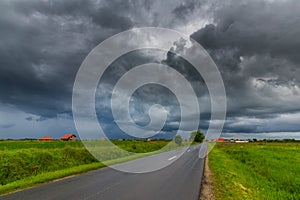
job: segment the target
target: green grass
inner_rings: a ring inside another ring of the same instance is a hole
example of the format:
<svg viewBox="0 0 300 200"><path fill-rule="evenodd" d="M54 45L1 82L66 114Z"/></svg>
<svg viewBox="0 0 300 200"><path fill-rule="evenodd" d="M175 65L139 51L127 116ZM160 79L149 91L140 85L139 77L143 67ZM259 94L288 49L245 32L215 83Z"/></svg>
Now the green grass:
<svg viewBox="0 0 300 200"><path fill-rule="evenodd" d="M133 140L134 141L123 141L113 140L115 141L111 141L120 148L124 150L136 153L145 153L155 151L160 149L169 143L170 141L163 140L159 140L150 142ZM172 148L174 148L174 144L176 146L178 146L173 143Z"/></svg>
<svg viewBox="0 0 300 200"><path fill-rule="evenodd" d="M259 143L237 144L218 143L209 155L210 167L213 173L214 185L214 192L217 199L290 199L300 199L300 143Z"/></svg>
<svg viewBox="0 0 300 200"><path fill-rule="evenodd" d="M53 180L59 178L100 168L105 166L96 159L88 152L80 141L71 142L53 141L48 142L34 141L0 141L0 194L2 194L18 189ZM101 143L101 148L105 148L105 151L101 151L101 160L106 161L106 164L114 164L142 157L147 155L151 155L169 143L171 141L165 141L153 141L149 142L139 141L112 141L119 147L130 152L118 153L108 146L108 141L90 141L93 143L97 144ZM169 148L170 150L179 147L172 142ZM133 154L135 153L147 153L145 154Z"/></svg>

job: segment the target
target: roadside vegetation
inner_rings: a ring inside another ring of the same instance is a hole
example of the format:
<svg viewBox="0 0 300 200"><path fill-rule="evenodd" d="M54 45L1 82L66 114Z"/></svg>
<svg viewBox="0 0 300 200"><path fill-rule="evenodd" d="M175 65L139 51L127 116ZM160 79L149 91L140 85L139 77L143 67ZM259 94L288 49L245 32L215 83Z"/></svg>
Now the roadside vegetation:
<svg viewBox="0 0 300 200"><path fill-rule="evenodd" d="M18 189L64 177L89 171L94 169L98 169L105 166L91 155L86 149L81 141L66 142L64 141L48 141L26 140L0 140L0 194L2 194ZM86 141L91 145L95 145L95 149L103 148L99 157L102 161L106 161L106 164L116 164L160 152L181 148L191 143L182 139L181 136L177 136L172 140L135 140L110 140L120 148L127 151L120 152L110 146L108 141ZM195 138L194 143L202 142L204 138L204 134L200 131L196 131L191 133L190 141ZM134 154L136 153L144 153L142 154Z"/></svg>
<svg viewBox="0 0 300 200"><path fill-rule="evenodd" d="M262 142L256 142L254 143L241 144L231 143L217 143L214 149L210 152L209 157L210 169L212 170L214 183L213 188L216 199L275 199L300 199L300 143L291 142L285 143L278 143L274 142L270 143Z"/></svg>
<svg viewBox="0 0 300 200"><path fill-rule="evenodd" d="M130 152L137 153L146 153L156 151L162 148L171 142L169 141L171 140L159 140L147 141L149 142L142 140L126 140L122 141L116 140L112 140L112 142L120 148ZM175 143L174 142L170 144L171 147L169 148L173 148L177 147Z"/></svg>
<svg viewBox="0 0 300 200"><path fill-rule="evenodd" d="M80 173L106 166L94 158L85 148L81 141L68 142L58 141L46 141L26 140L24 141L0 141L0 194L2 194L17 189L67 176ZM103 147L106 148L102 155L102 160L107 160L109 163L114 164L138 158L146 155L133 154L136 153L146 153L150 155L171 142L171 144L168 149L174 149L179 147L174 141L166 140L143 141L131 140L123 140L125 141L114 140L113 143L123 149L128 151L121 155L117 154L105 146L108 141L97 141L97 143L101 142ZM187 143L183 142L183 146Z"/></svg>

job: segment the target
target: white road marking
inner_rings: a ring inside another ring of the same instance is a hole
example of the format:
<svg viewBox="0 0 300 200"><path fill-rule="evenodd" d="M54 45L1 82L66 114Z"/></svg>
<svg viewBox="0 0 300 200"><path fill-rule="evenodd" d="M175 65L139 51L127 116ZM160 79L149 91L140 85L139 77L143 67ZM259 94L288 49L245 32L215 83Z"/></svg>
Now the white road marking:
<svg viewBox="0 0 300 200"><path fill-rule="evenodd" d="M169 161L176 158L178 156L174 156L170 158L167 160Z"/></svg>
<svg viewBox="0 0 300 200"><path fill-rule="evenodd" d="M187 152L190 152L190 149L188 149Z"/></svg>

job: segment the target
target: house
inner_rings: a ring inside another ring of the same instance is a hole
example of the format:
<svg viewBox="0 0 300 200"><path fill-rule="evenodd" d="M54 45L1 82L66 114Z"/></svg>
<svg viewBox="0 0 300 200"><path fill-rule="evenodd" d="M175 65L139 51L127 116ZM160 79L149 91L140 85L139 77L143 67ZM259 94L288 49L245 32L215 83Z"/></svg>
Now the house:
<svg viewBox="0 0 300 200"><path fill-rule="evenodd" d="M67 141L75 141L76 139L76 135L72 134L66 134L60 138L62 139L60 140Z"/></svg>
<svg viewBox="0 0 300 200"><path fill-rule="evenodd" d="M216 142L224 142L226 140L223 138L218 138L217 137Z"/></svg>
<svg viewBox="0 0 300 200"><path fill-rule="evenodd" d="M106 141L106 138L103 137L98 140L102 141Z"/></svg>
<svg viewBox="0 0 300 200"><path fill-rule="evenodd" d="M54 138L52 138L48 136L44 136L44 137L37 139L40 141L54 141Z"/></svg>

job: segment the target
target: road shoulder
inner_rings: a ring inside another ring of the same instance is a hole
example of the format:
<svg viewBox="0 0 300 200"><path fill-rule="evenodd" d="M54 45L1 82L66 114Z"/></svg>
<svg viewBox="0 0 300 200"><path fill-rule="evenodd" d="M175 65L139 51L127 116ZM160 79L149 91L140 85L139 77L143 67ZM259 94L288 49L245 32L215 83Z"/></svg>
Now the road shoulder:
<svg viewBox="0 0 300 200"><path fill-rule="evenodd" d="M212 173L210 169L208 155L207 155L205 159L204 175L203 176L200 193L200 200L215 200L214 194L213 191L213 180Z"/></svg>

